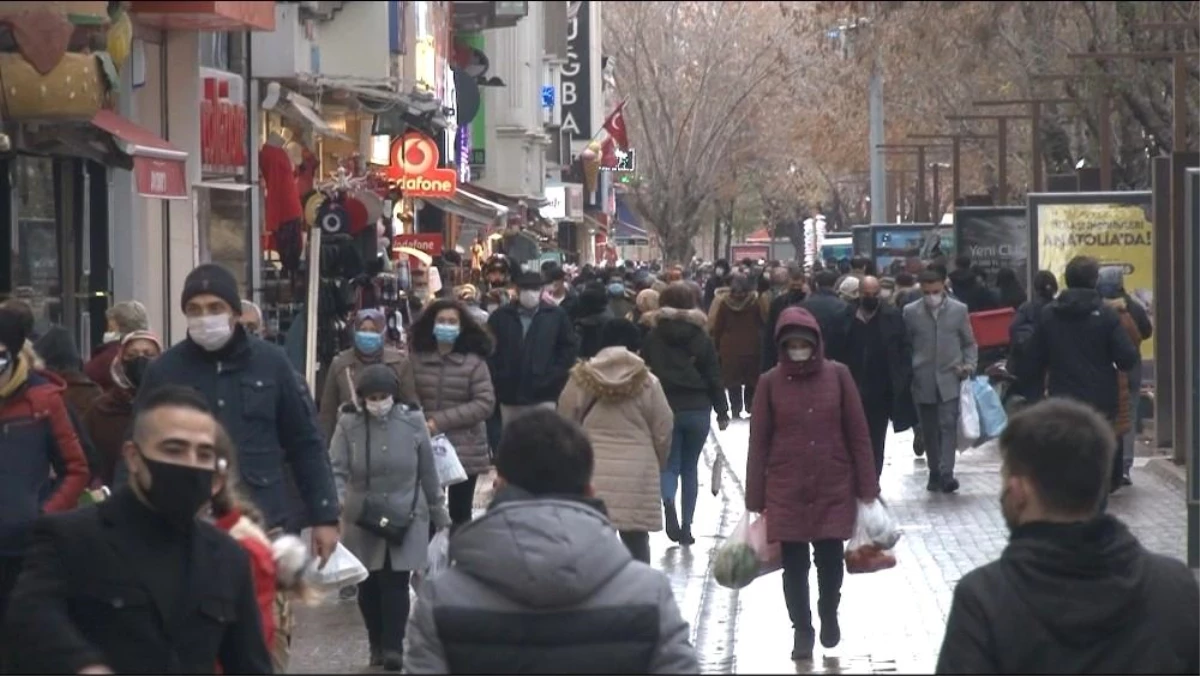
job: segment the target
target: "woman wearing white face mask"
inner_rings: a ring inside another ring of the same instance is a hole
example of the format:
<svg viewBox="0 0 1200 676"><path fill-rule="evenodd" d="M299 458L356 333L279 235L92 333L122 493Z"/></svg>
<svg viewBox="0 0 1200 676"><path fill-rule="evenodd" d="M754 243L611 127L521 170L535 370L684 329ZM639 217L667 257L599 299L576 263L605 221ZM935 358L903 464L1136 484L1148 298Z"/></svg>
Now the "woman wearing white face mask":
<svg viewBox="0 0 1200 676"><path fill-rule="evenodd" d="M750 444L746 477L746 510L767 515L768 540L782 544L784 598L794 630L793 660L811 660L816 636L813 628L809 584L810 561L816 560L821 644L830 649L840 642L838 611L843 575L843 542L853 535L858 501L871 502L880 494L865 413L853 378L847 366L824 358L819 323L805 308L793 307L783 310L774 332L779 347L779 363L760 378L754 401L750 427Z"/></svg>
<svg viewBox="0 0 1200 676"><path fill-rule="evenodd" d="M398 672L402 666L405 629L409 612L409 581L411 572L425 567L431 522L438 530L451 526L434 460L425 418L418 408L399 402L399 379L393 370L380 363L363 368L356 380L356 394L362 410L349 403L339 419L330 450L339 502L342 506L343 543L364 565L371 574L359 587L358 602L369 639L371 665ZM385 522L392 527L386 532L380 529Z"/></svg>

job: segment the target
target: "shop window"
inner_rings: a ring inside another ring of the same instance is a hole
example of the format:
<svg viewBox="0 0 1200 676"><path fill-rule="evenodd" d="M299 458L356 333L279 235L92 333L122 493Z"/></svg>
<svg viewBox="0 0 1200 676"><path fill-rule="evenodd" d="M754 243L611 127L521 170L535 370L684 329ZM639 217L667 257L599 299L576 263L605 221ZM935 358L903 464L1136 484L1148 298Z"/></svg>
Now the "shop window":
<svg viewBox="0 0 1200 676"><path fill-rule="evenodd" d="M33 308L37 328L42 329L49 323L62 323L63 311L61 300L63 293L61 284L63 267L61 258L54 164L52 158L20 155L15 158L14 185L17 222L16 232L12 233L12 274L13 296L27 300Z"/></svg>
<svg viewBox="0 0 1200 676"><path fill-rule="evenodd" d="M204 67L213 68L243 75L247 75L247 46L248 34L243 32L200 32L199 37L200 65Z"/></svg>
<svg viewBox="0 0 1200 676"><path fill-rule="evenodd" d="M251 192L248 185L230 184L208 184L195 187L195 203L200 256L201 261L220 264L230 270L237 279L242 296L248 298L252 246L250 229L247 225L251 222L250 209Z"/></svg>

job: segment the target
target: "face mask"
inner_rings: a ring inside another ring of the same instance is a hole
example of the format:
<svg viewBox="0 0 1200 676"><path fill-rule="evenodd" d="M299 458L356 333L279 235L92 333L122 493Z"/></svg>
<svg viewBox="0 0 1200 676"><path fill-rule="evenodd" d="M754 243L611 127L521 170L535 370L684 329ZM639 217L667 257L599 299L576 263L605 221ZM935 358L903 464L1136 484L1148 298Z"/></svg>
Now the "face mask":
<svg viewBox="0 0 1200 676"><path fill-rule="evenodd" d="M121 339L121 333L114 331L108 331L103 334L102 341L104 343L110 343L118 341Z"/></svg>
<svg viewBox="0 0 1200 676"><path fill-rule="evenodd" d="M383 346L383 337L381 333L366 331L356 331L354 338L355 347L358 351L364 354L374 354L380 351Z"/></svg>
<svg viewBox="0 0 1200 676"><path fill-rule="evenodd" d="M384 418L388 416L394 407L394 398L390 396L382 400L374 401L367 401L365 405L367 412L371 415L377 418Z"/></svg>
<svg viewBox="0 0 1200 676"><path fill-rule="evenodd" d="M433 327L433 335L438 343L451 344L455 342L460 334L461 328L455 325L438 324Z"/></svg>
<svg viewBox="0 0 1200 676"><path fill-rule="evenodd" d="M880 299L877 297L862 297L860 300L860 305L864 310L871 311L876 310L879 306Z"/></svg>
<svg viewBox="0 0 1200 676"><path fill-rule="evenodd" d="M608 285L608 291L610 295L614 296L618 296L623 294L625 289L624 285L620 283L612 283Z"/></svg>
<svg viewBox="0 0 1200 676"><path fill-rule="evenodd" d="M812 357L813 351L813 347L803 347L801 348L788 348L787 353L790 360L796 362L806 362Z"/></svg>
<svg viewBox="0 0 1200 676"><path fill-rule="evenodd" d="M180 529L185 528L195 520L198 510L211 499L214 470L204 469L152 460L141 454L142 462L149 473L150 485L148 489L139 483L145 498L152 508L171 524Z"/></svg>
<svg viewBox="0 0 1200 676"><path fill-rule="evenodd" d="M231 314L223 314L188 318L188 334L192 341L204 349L211 352L221 349L228 343L234 333L231 324Z"/></svg>
<svg viewBox="0 0 1200 676"><path fill-rule="evenodd" d="M525 309L532 309L537 307L540 302L540 293L535 290L521 290L519 294L519 302Z"/></svg>
<svg viewBox="0 0 1200 676"><path fill-rule="evenodd" d="M944 300L944 294L940 293L931 294L925 295L924 299L928 306L934 308L940 307Z"/></svg>
<svg viewBox="0 0 1200 676"><path fill-rule="evenodd" d="M145 356L140 356L130 359L124 360L122 367L126 377L135 389L139 386L152 359Z"/></svg>

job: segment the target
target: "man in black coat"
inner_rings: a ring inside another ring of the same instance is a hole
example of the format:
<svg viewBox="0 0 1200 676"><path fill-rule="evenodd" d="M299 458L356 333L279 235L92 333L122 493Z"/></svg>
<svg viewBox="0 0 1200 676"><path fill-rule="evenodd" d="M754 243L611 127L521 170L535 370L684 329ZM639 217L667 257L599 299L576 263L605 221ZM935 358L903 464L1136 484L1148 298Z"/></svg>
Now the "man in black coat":
<svg viewBox="0 0 1200 676"><path fill-rule="evenodd" d="M848 342L844 351L846 362L856 382L866 416L878 477L882 471L889 420L897 433L912 428L916 415L911 393L912 365L912 347L902 312L881 298L881 286L877 277L867 276L862 279L857 301L847 309Z"/></svg>
<svg viewBox="0 0 1200 676"><path fill-rule="evenodd" d="M849 326L849 305L838 297L834 288L840 276L835 271L828 270L818 273L814 278L815 288L810 296L799 304L816 318L820 327L825 349L825 357L845 363L846 359L844 354Z"/></svg>
<svg viewBox="0 0 1200 676"><path fill-rule="evenodd" d="M1020 364L1019 389L1032 399L1040 397L1042 381L1048 396L1065 396L1090 404L1111 422L1117 419L1119 398L1118 375L1135 367L1140 362L1140 354L1123 327L1116 312L1105 305L1096 290L1099 277L1099 264L1093 257L1077 256L1068 263L1064 276L1067 287L1056 299L1045 306L1035 326L1032 339Z"/></svg>
<svg viewBox="0 0 1200 676"><path fill-rule="evenodd" d="M538 273L526 272L517 277L518 299L498 309L489 316L488 323L496 340L494 353L488 360L504 426L520 414L535 407L554 408L577 357L577 343L571 320L561 308L541 298L542 278Z"/></svg>
<svg viewBox="0 0 1200 676"><path fill-rule="evenodd" d="M214 673L218 665L227 674L272 674L272 665L264 639L248 555L232 537L196 517L215 491L214 479L228 469L215 458L217 423L202 396L189 388L165 386L143 398L134 422L133 436L121 449L131 480L101 504L40 518L34 529L33 538L2 632L12 649L15 673L128 674Z"/></svg>
<svg viewBox="0 0 1200 676"><path fill-rule="evenodd" d="M762 353L760 372L764 373L776 365L778 358L778 348L775 336L775 330L778 319L784 309L791 306L799 306L807 297L807 279L803 268L793 263L787 270L787 285L784 290L771 301L768 312L768 320L764 327L762 341Z"/></svg>
<svg viewBox="0 0 1200 676"><path fill-rule="evenodd" d="M1100 512L1099 506L1107 494L1116 440L1110 424L1089 407L1066 399L1051 399L1014 414L1000 438L1002 492L1000 509L1010 531L1010 540L999 559L964 575L955 590L936 670L938 674L1070 674L1093 673L1200 674L1200 587L1184 562L1147 551L1120 520Z"/></svg>

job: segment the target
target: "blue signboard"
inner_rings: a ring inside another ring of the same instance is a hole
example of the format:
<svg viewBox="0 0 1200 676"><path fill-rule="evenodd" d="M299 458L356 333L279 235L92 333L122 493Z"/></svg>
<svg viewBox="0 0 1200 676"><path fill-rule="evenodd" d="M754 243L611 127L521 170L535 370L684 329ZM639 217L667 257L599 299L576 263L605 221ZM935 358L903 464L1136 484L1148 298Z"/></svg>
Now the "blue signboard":
<svg viewBox="0 0 1200 676"><path fill-rule="evenodd" d="M544 109L553 109L556 101L556 91L553 85L543 85L541 89L541 104Z"/></svg>

